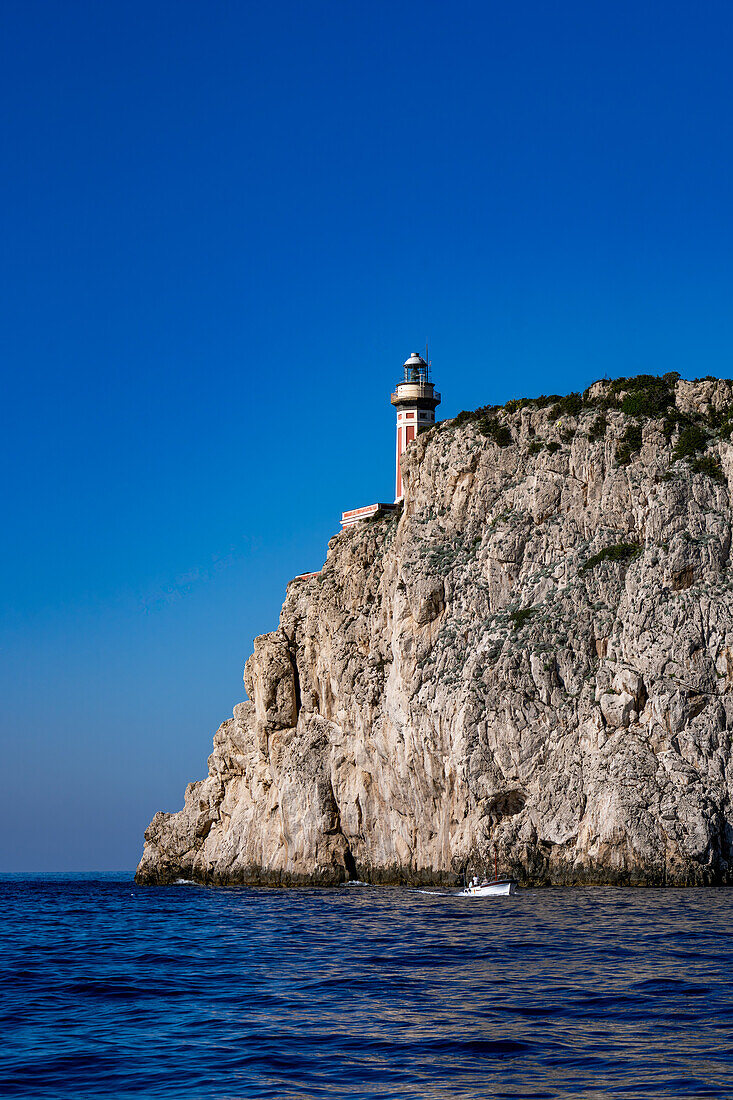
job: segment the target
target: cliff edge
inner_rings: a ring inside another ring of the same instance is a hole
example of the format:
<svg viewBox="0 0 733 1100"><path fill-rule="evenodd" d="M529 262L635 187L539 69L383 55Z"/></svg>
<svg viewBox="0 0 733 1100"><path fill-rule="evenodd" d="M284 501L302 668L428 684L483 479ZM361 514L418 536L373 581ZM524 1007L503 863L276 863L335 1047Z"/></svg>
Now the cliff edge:
<svg viewBox="0 0 733 1100"><path fill-rule="evenodd" d="M731 731L733 724L733 567L731 563L733 382L710 379L690 383L668 374L594 383L585 393L518 401L459 415L420 436L404 454L405 499L402 514L364 522L333 537L321 573L289 582L278 631L257 638L243 674L248 698L216 732L207 779L188 785L182 811L154 815L136 877L139 883L167 883L179 878L227 884L334 884L353 878L371 882L454 883L459 873L492 867L495 848L502 869L524 883L721 884L732 882Z"/></svg>

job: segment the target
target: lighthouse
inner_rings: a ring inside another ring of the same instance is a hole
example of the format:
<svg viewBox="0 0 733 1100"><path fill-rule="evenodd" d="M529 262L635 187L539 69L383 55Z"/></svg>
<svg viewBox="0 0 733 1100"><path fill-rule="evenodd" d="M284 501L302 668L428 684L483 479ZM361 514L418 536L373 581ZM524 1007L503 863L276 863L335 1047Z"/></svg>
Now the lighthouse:
<svg viewBox="0 0 733 1100"><path fill-rule="evenodd" d="M426 359L414 351L403 365L404 378L396 386L390 401L397 411L396 467L396 496L394 504L380 502L342 512L341 524L344 529L362 521L397 511L404 494L401 467L401 459L406 447L420 432L429 429L435 422L435 409L441 400L441 395L434 390L433 383L429 381L430 368L426 350Z"/></svg>
<svg viewBox="0 0 733 1100"><path fill-rule="evenodd" d="M404 494L401 467L401 457L406 447L420 432L432 427L435 422L435 409L441 400L441 395L434 390L434 384L429 380L430 371L429 362L416 352L413 352L403 365L404 377L396 386L395 392L391 396L391 403L397 409L396 442L396 490L395 503L401 502Z"/></svg>

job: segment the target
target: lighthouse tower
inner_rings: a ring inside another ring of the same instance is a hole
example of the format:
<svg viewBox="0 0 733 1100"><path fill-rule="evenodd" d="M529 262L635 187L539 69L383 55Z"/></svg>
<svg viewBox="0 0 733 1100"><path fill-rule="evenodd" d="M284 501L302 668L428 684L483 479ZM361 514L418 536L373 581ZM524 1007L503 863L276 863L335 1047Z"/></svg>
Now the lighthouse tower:
<svg viewBox="0 0 733 1100"><path fill-rule="evenodd" d="M401 469L401 457L406 447L420 432L429 428L435 423L435 409L442 399L440 393L435 392L433 383L429 379L429 363L414 351L403 365L404 379L397 384L395 392L391 396L391 402L397 411L396 468L396 503L402 500L404 494Z"/></svg>
<svg viewBox="0 0 733 1100"><path fill-rule="evenodd" d="M404 494L401 469L401 458L406 447L421 431L426 430L435 423L435 409L441 400L441 395L434 390L434 386L429 380L429 361L414 351L404 364L404 379L396 385L395 391L391 396L391 402L397 411L396 478L396 499L394 504L381 502L343 512L341 518L342 527L347 528L365 520L396 512Z"/></svg>

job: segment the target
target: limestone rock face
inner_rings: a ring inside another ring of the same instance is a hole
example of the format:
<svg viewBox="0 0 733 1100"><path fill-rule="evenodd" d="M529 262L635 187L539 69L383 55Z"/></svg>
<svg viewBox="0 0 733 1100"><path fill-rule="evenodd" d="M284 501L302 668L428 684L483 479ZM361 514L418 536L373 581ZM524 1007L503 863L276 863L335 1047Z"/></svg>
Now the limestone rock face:
<svg viewBox="0 0 733 1100"><path fill-rule="evenodd" d="M409 446L403 464L406 491L403 513L348 528L333 538L321 573L289 583L278 630L257 639L244 673L249 698L216 733L207 778L188 787L181 812L156 815L147 830L137 881L162 884L180 877L218 883L333 884L352 878L375 882L452 883L463 870L492 869L495 849L502 869L525 883L730 883L733 879L731 732L733 724L733 581L730 490L733 448L722 430L733 402L732 383L671 381L673 412L634 417L620 384L596 383L577 407L517 403L439 425ZM685 424L704 434L684 453Z"/></svg>

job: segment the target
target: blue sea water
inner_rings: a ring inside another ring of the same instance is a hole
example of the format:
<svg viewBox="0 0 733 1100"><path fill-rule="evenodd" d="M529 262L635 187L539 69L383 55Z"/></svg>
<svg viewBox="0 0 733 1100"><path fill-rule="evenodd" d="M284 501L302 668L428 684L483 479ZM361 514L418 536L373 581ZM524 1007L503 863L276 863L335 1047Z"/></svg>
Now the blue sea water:
<svg viewBox="0 0 733 1100"><path fill-rule="evenodd" d="M446 894L353 885L330 890L218 889L182 884L166 888L139 888L127 876L0 877L0 1097L56 1098L336 1098L501 1098L733 1096L733 890L550 889L520 891L512 898L461 899Z"/></svg>

